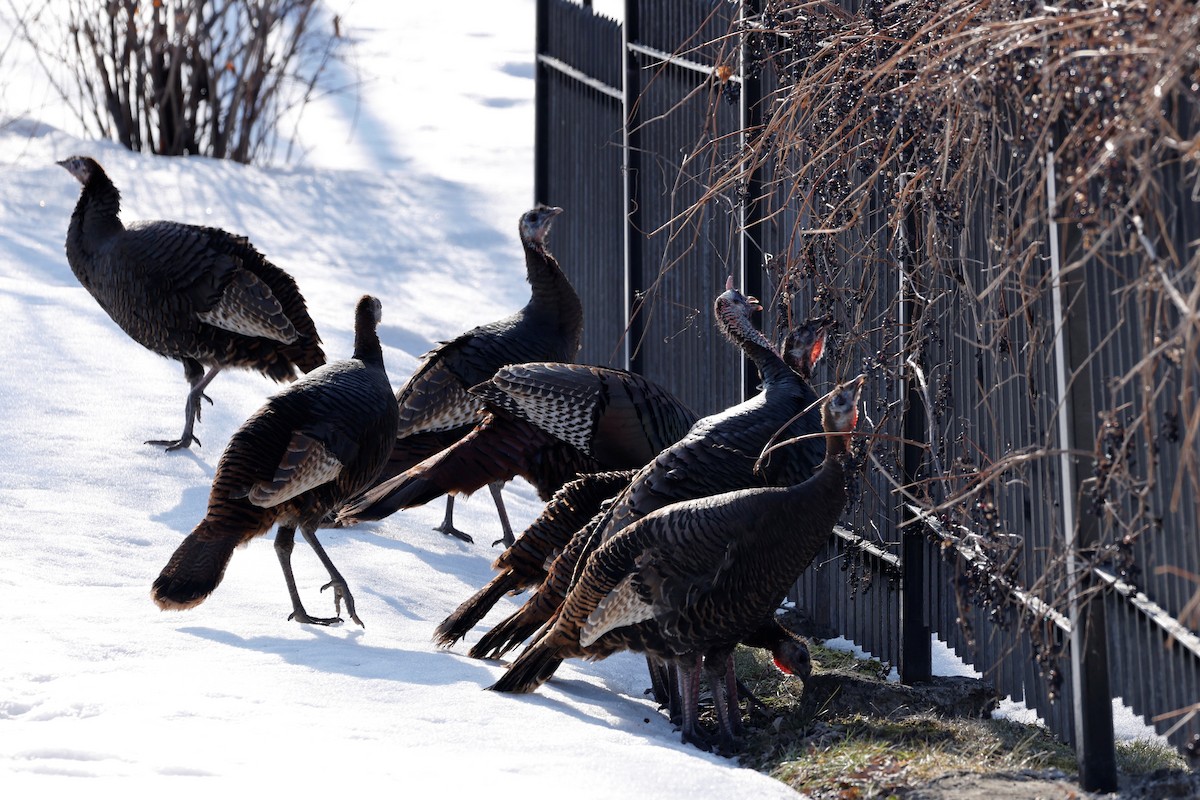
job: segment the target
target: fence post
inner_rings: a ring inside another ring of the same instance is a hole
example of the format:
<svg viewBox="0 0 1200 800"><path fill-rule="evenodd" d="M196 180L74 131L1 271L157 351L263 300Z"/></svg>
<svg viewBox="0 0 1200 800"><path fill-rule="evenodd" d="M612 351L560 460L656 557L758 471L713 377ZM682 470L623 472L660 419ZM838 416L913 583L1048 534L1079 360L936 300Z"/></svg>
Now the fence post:
<svg viewBox="0 0 1200 800"><path fill-rule="evenodd" d="M548 156L548 109L549 99L548 70L539 57L548 52L548 42L549 0L537 0L535 14L535 114L534 137L534 202L549 202L548 191L550 176L550 168Z"/></svg>
<svg viewBox="0 0 1200 800"><path fill-rule="evenodd" d="M745 175L745 199L741 204L740 258L742 266L741 284L747 293L765 300L763 292L765 260L762 245L764 233L762 226L763 218L762 195L764 187L759 169L751 169ZM748 40L744 37L739 48L741 86L739 115L740 137L743 153L748 151L749 132L758 132L764 123L762 70L749 68ZM759 379L756 371L742 359L743 398L752 397L756 392ZM746 0L741 5L741 20L761 14L762 0ZM744 34L748 28L742 25Z"/></svg>
<svg viewBox="0 0 1200 800"><path fill-rule="evenodd" d="M1108 665L1106 618L1103 599L1091 567L1079 557L1095 547L1099 537L1096 514L1080 512L1078 500L1084 496L1084 483L1071 450L1090 450L1095 439L1095 412L1091 390L1089 338L1086 308L1076 308L1075 301L1082 297L1084 270L1076 269L1070 277L1063 277L1059 240L1060 230L1055 220L1057 208L1054 150L1046 155L1047 208L1055 330L1055 352L1059 397L1059 434L1063 520L1067 566L1068 615L1072 626L1070 637L1072 695L1075 744L1081 785L1086 791L1113 792L1117 787L1111 694ZM1081 245L1071 226L1063 226L1064 252L1074 255Z"/></svg>
<svg viewBox="0 0 1200 800"><path fill-rule="evenodd" d="M917 443L927 439L927 421L924 400L914 370L920 366L917 326L924 310L919 283L920 271L916 255L920 249L918 211L910 205L905 214L898 237L900 278L899 333L900 352L909 363L902 365L905 399L901 456L902 481L906 486L914 486L923 477L925 452ZM902 570L900 608L901 632L899 673L902 682L908 684L932 680L931 630L927 622L926 562L924 525L914 524L902 527L901 554ZM896 495L902 521L908 521L914 516L904 498Z"/></svg>
<svg viewBox="0 0 1200 800"><path fill-rule="evenodd" d="M625 255L624 261L625 307L624 368L639 373L642 359L639 353L645 327L640 308L641 301L637 293L645 290L644 280L642 230L639 192L641 161L640 125L638 119L638 99L642 90L640 65L637 54L629 45L637 41L639 34L639 0L626 0L622 36L623 82L622 116L623 120L623 175L625 218L624 231Z"/></svg>

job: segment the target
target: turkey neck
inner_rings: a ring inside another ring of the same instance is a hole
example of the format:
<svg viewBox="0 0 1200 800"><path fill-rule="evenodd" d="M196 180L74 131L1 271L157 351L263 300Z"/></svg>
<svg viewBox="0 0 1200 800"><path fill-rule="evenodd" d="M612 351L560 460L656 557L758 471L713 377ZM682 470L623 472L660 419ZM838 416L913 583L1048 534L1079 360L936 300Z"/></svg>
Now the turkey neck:
<svg viewBox="0 0 1200 800"><path fill-rule="evenodd" d="M844 463L848 448L848 441L851 434L825 429L826 455L820 466L808 480L799 485L804 485L810 483L819 484L823 487L818 490L822 496L836 497L841 498L843 505L845 498L845 468ZM837 513L841 514L840 504Z"/></svg>
<svg viewBox="0 0 1200 800"><path fill-rule="evenodd" d="M82 191L72 216L67 239L67 248L70 254L89 255L97 250L99 244L112 235L125 229L119 219L120 193L104 172L97 165Z"/></svg>
<svg viewBox="0 0 1200 800"><path fill-rule="evenodd" d="M549 253L544 244L526 240L524 244L528 281L532 287L530 306L537 308L557 309L557 316L564 320L582 320L582 306L577 294L563 273L556 259Z"/></svg>
<svg viewBox="0 0 1200 800"><path fill-rule="evenodd" d="M826 456L818 469L806 480L790 487L787 491L788 496L800 503L795 518L804 520L807 528L823 529L822 525L833 525L841 515L846 502L845 475L844 463L849 434L826 431ZM824 536L817 543L824 543ZM809 557L806 549L805 557Z"/></svg>
<svg viewBox="0 0 1200 800"><path fill-rule="evenodd" d="M377 331L377 324L375 319L373 307L368 303L361 303L356 310L355 335L353 356L364 363L382 367L383 359L381 346Z"/></svg>
<svg viewBox="0 0 1200 800"><path fill-rule="evenodd" d="M794 374L791 370L773 349L769 341L750 321L748 315L726 313L722 317L722 327L728 337L734 341L754 364L762 379L765 388L791 378Z"/></svg>

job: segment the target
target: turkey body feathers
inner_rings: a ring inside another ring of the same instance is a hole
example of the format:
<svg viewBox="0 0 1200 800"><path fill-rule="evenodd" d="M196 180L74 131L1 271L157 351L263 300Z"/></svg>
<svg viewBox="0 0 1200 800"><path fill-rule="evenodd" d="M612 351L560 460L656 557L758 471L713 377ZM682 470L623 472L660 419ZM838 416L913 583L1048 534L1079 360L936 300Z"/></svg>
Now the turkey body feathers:
<svg viewBox="0 0 1200 800"><path fill-rule="evenodd" d="M571 445L611 470L639 468L659 452L682 437L698 417L662 386L635 373L617 369L565 363L542 362L510 365L499 370L492 379L473 388L472 392L483 399L491 410L506 413Z"/></svg>
<svg viewBox="0 0 1200 800"><path fill-rule="evenodd" d="M833 474L793 487L759 487L683 502L653 512L604 542L589 558L563 604L553 627L524 652L492 688L507 692L530 692L542 684L564 658L600 659L620 650L646 651L666 660L730 649L761 626L825 542L844 505L844 484ZM842 492L842 500L813 506L813 497L824 497L835 484ZM799 545L787 547L788 539Z"/></svg>
<svg viewBox="0 0 1200 800"><path fill-rule="evenodd" d="M541 315L518 313L504 320L475 328L425 354L417 371L395 395L400 411L400 430L405 435L429 431L443 431L474 427L484 404L482 399L471 392L471 387L492 377L498 369L508 364L540 358L566 360L573 358L578 349L578 336L570 336L570 327L546 322Z"/></svg>
<svg viewBox="0 0 1200 800"><path fill-rule="evenodd" d="M525 250L527 277L532 289L530 301L520 310L504 318L472 329L426 353L419 368L395 395L400 409L400 437L431 430L445 430L474 425L482 402L470 393L470 388L490 378L503 366L518 362L543 360L571 361L579 349L583 315L579 298L544 243L551 221L561 210L538 207L523 215L520 227L522 243Z"/></svg>

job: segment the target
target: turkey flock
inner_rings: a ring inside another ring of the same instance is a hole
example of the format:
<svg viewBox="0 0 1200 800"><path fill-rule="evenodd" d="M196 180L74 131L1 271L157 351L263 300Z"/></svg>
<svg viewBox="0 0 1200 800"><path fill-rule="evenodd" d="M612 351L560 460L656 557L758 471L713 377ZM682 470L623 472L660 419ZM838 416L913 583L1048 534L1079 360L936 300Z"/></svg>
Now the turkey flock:
<svg viewBox="0 0 1200 800"><path fill-rule="evenodd" d="M218 460L205 514L167 560L150 591L160 609L191 609L216 590L236 547L277 527L274 543L296 622L327 626L359 618L350 586L323 549L317 533L384 517L446 496L445 518L436 530L470 544L472 537L454 526L453 499L488 486L499 515L505 549L494 562L495 578L447 615L431 635L439 648L458 645L505 595L526 592L523 604L469 647L472 658L500 659L522 647L490 690L513 693L535 692L566 658L597 660L624 650L645 655L651 690L689 743L723 753L737 753L743 731L733 654L738 645L768 650L781 670L807 681L813 667L804 640L780 624L775 611L829 538L847 503L847 460L865 378L860 375L820 393L810 383L826 349L827 325L799 324L775 347L751 320L760 302L734 288L732 277L713 304L713 324L754 365L761 379L760 391L742 403L702 419L655 381L628 371L574 363L583 332L583 305L547 244L551 226L562 209L538 204L520 217L518 228L530 291L529 303L511 315L462 333L426 352L414 374L393 392L378 333L383 303L365 294L354 308L354 348L348 358L329 362L296 281L243 238L222 230L170 221L121 222L119 190L98 163L85 155L58 161L83 187L66 233L66 257L74 275L120 328L149 350L182 363L188 388L179 438L146 441L170 451L201 444L196 432L213 378L226 367L250 368L286 385L235 431ZM312 616L301 601L290 563L297 528L328 570L334 616ZM502 485L520 475L536 489L546 508L520 535L514 535L501 496ZM708 731L699 716L702 678L708 683L716 729Z"/></svg>

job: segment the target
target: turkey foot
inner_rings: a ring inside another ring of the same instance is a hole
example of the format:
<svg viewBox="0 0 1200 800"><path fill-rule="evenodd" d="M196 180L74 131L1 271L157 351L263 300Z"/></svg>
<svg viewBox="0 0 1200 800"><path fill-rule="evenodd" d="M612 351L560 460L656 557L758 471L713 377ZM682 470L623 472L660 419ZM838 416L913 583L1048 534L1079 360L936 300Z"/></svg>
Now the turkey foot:
<svg viewBox="0 0 1200 800"><path fill-rule="evenodd" d="M713 752L713 746L712 737L698 730L690 732L686 730L681 730L681 741L685 744L690 744L705 752Z"/></svg>
<svg viewBox="0 0 1200 800"><path fill-rule="evenodd" d="M473 543L473 537L466 533L452 526L448 526L443 523L433 529L442 533L459 539L467 543Z"/></svg>
<svg viewBox="0 0 1200 800"><path fill-rule="evenodd" d="M330 575L331 580L320 588L322 592L332 586L334 590L335 613L341 615L341 602L345 600L347 612L353 621L361 627L366 627L358 617L355 610L353 597L344 579L336 568L320 543L316 534L316 526L302 528L302 533ZM295 592L292 596L295 613L304 613L298 596ZM290 581L289 588L294 585L294 581ZM342 621L339 615L335 621ZM277 534L277 543L279 538Z"/></svg>
<svg viewBox="0 0 1200 800"><path fill-rule="evenodd" d="M194 424L201 420L202 401L206 401L212 406L213 400L205 394L204 390L221 369L219 365L209 370L206 375L202 371L197 375L193 369L185 367L185 371L192 386L185 404L185 426L179 440L149 440L144 443L159 446L164 446L168 452L176 450L189 448L192 443L202 447L200 440L193 435Z"/></svg>
<svg viewBox="0 0 1200 800"><path fill-rule="evenodd" d="M340 623L344 621L341 617L325 618L311 617L303 608L299 608L289 615L288 620L294 620L300 623L328 626Z"/></svg>
<svg viewBox="0 0 1200 800"><path fill-rule="evenodd" d="M473 543L473 539L470 535L463 532L456 528L453 523L453 517L454 495L447 495L446 511L444 518L440 524L432 529L447 535L452 536L470 544Z"/></svg>
<svg viewBox="0 0 1200 800"><path fill-rule="evenodd" d="M740 737L717 734L712 740L712 752L725 757L732 758L736 756L743 751L745 746L743 741Z"/></svg>
<svg viewBox="0 0 1200 800"><path fill-rule="evenodd" d="M167 452L175 450L185 450L192 446L193 441L199 447L203 447L199 440L190 433L178 439L147 439L144 444L153 445L160 447L166 447Z"/></svg>
<svg viewBox="0 0 1200 800"><path fill-rule="evenodd" d="M686 744L690 744L705 752L710 752L725 757L734 757L744 749L744 743L739 737L726 735L718 732L712 733L703 730L697 725L693 731L689 732L681 727L681 741Z"/></svg>

